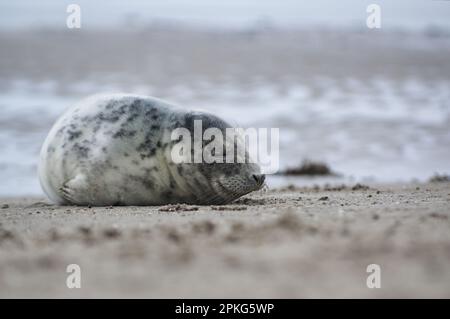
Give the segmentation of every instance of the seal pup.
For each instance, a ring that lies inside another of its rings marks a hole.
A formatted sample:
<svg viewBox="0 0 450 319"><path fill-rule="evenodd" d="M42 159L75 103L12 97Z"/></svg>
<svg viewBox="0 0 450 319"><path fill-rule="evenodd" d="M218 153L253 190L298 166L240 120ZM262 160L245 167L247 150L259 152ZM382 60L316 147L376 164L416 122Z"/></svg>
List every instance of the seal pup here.
<svg viewBox="0 0 450 319"><path fill-rule="evenodd" d="M215 115L204 112L187 110L153 97L124 94L92 96L71 107L59 118L50 131L41 149L39 165L39 180L44 191L53 202L63 205L99 206L122 205L160 205L174 203L182 203L203 205L226 204L250 192L260 189L264 184L265 177L256 163L175 163L172 158L171 149L176 142L170 137L174 129L185 128L192 133L195 120L202 120L202 129L217 128L224 132L230 125Z"/></svg>

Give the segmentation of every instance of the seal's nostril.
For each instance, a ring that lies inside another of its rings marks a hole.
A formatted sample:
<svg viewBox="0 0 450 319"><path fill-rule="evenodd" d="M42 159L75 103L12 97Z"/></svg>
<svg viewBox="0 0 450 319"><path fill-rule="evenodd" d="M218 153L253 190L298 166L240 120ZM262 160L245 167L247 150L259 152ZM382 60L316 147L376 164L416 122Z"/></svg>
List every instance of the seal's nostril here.
<svg viewBox="0 0 450 319"><path fill-rule="evenodd" d="M253 177L255 181L259 184L263 184L265 180L265 175L263 174L253 174Z"/></svg>

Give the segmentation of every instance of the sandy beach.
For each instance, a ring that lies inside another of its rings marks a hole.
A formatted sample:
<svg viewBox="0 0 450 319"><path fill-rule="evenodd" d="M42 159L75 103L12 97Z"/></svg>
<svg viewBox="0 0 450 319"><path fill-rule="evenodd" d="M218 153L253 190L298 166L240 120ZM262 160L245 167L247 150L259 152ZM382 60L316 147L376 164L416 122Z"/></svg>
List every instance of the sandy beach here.
<svg viewBox="0 0 450 319"><path fill-rule="evenodd" d="M332 187L290 187L251 194L230 205L218 207L204 206L122 207L104 208L60 207L49 205L39 198L13 198L0 200L0 297L111 297L192 298L245 297L258 298L363 297L373 298L386 297L450 297L450 210L450 183L443 183L386 185ZM68 289L66 285L66 266L77 263L81 269L81 289ZM381 268L381 288L369 289L366 285L368 264L378 264Z"/></svg>
<svg viewBox="0 0 450 319"><path fill-rule="evenodd" d="M438 24L439 20L447 23L445 1L415 1L415 5L383 4L383 28L370 30L366 25L366 4L356 0L327 6L294 1L285 7L274 0L268 7L255 0L250 8L241 1L224 3L223 8L203 3L186 11L185 4L164 1L164 6L136 3L119 4L83 4L83 26L79 29L67 29L65 4L37 6L27 0L0 4L0 292L0 298L30 297L45 298L114 297L183 298L345 298L450 297L450 184L447 178L430 183L432 174L450 175L450 29ZM91 94L119 92L155 96L187 109L200 109L211 112L239 128L280 128L279 172L298 167L305 159L326 164L334 174L322 177L273 175L267 177L268 190L250 194L226 206L90 207L61 207L48 204L38 180L37 168L40 149L53 124L69 106ZM191 17L190 22L200 22L204 18L221 20L234 29L170 22L178 16ZM367 266L376 263L381 269L381 288L367 288ZM77 264L81 270L81 289L67 288L67 266ZM279 15L260 20L259 9L281 8ZM241 27L231 22L249 18L259 23ZM349 24L337 25L331 20L347 15ZM403 13L414 28L401 23ZM287 21L306 22L294 28ZM165 5L169 16L160 16Z"/></svg>

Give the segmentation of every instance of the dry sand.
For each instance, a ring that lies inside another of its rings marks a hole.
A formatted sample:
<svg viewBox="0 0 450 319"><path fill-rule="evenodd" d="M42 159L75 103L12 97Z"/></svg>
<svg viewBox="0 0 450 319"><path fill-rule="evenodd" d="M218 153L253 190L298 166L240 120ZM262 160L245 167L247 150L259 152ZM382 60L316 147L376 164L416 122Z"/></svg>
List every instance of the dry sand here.
<svg viewBox="0 0 450 319"><path fill-rule="evenodd" d="M43 204L41 199L23 198L2 199L0 205L0 297L210 297L283 297L287 298L310 297L450 297L450 183L444 183L372 186L368 189L338 189L290 188L252 194L230 205L218 207L205 206L84 208L78 207L59 207ZM77 264L81 266L82 280L80 289L67 289L66 284L66 268L68 264ZM381 289L369 289L366 285L366 266L373 263L381 265Z"/></svg>

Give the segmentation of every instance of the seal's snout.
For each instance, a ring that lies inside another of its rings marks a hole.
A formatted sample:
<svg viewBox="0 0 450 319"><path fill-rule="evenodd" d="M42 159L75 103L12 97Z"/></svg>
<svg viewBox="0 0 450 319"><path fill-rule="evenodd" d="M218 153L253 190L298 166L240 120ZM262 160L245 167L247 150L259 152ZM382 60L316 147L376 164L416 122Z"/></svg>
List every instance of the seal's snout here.
<svg viewBox="0 0 450 319"><path fill-rule="evenodd" d="M253 178L256 182L258 186L262 186L264 183L265 179L265 175L263 174L253 174Z"/></svg>

